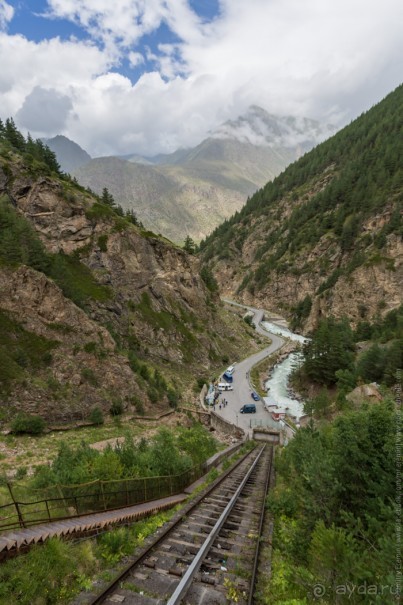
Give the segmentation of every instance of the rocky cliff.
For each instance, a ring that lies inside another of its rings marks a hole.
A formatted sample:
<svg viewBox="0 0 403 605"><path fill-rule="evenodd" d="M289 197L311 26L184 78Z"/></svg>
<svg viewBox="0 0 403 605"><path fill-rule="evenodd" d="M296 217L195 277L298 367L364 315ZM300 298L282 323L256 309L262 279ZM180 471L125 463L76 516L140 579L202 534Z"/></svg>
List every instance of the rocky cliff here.
<svg viewBox="0 0 403 605"><path fill-rule="evenodd" d="M199 261L155 234L141 230L67 178L44 174L25 161L24 155L4 148L0 158L0 325L6 346L0 348L0 356L3 360L1 406L3 410L39 412L49 418L65 420L87 417L91 409L99 406L105 413L116 403L124 409L133 411L152 405L162 407L175 404L184 381L193 383L223 358L234 354L239 344L235 331L224 324L217 310L218 300L206 287L199 273ZM38 350L36 362L31 351Z"/></svg>

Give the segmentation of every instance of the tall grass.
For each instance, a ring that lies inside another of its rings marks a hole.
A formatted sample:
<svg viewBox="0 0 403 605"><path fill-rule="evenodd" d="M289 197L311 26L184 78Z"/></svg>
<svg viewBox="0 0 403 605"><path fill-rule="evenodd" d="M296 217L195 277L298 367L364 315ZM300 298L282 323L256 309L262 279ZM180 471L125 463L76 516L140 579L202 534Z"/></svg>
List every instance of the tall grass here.
<svg viewBox="0 0 403 605"><path fill-rule="evenodd" d="M56 603L66 603L83 588L89 587L88 574L93 574L98 566L92 546L88 543L77 545L51 538L43 545L34 547L26 554L5 562L0 567L0 605L10 605L16 603L20 605L52 605Z"/></svg>

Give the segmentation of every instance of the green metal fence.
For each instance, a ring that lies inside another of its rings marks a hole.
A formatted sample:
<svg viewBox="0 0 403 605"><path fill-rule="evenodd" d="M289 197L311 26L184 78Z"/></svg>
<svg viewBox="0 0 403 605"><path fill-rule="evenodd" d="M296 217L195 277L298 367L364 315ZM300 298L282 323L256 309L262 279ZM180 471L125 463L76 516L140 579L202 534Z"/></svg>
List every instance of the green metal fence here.
<svg viewBox="0 0 403 605"><path fill-rule="evenodd" d="M126 507L181 493L187 487L212 468L216 467L223 459L233 454L243 444L239 442L212 456L204 463L193 467L177 475L154 477L131 478L108 481L97 480L86 483L74 485L55 485L42 489L30 490L29 495L33 497L27 498L27 488L23 487L23 492L19 495L19 484L7 484L10 494L11 503L0 506L0 532L9 531L19 528L24 528L41 523Z"/></svg>
<svg viewBox="0 0 403 605"><path fill-rule="evenodd" d="M203 464L192 468L178 475L155 477L131 478L108 481L97 480L92 482L76 485L56 485L40 490L31 490L36 497L32 501L20 500L17 496L17 490L8 483L12 503L0 506L0 532L17 528L25 528L39 523L121 508L180 493L191 483L201 477L206 470L207 465Z"/></svg>

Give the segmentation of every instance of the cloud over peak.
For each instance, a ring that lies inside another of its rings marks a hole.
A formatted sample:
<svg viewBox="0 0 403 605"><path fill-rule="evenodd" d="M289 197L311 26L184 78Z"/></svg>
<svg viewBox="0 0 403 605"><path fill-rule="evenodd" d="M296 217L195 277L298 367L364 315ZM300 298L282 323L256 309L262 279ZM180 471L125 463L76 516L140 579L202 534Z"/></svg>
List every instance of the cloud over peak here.
<svg viewBox="0 0 403 605"><path fill-rule="evenodd" d="M203 1L204 11L211 7L208 19L197 12L198 3L184 0L40 0L48 26L54 27L54 35L35 42L24 29L12 35L0 31L0 113L2 118L12 115L35 136L53 136L56 124L60 125L64 134L95 155L118 153L150 155L196 144L222 123L245 113L251 105L260 106L277 115L309 116L322 121L342 125L382 98L400 83L402 74L403 38L401 31L403 5L400 0L384 0L381 4L375 0L303 0L225 0ZM38 101L41 95L56 104L48 125L38 114ZM15 10L4 0L0 0L0 26L3 30L23 4ZM76 37L59 34L58 25L73 24Z"/></svg>

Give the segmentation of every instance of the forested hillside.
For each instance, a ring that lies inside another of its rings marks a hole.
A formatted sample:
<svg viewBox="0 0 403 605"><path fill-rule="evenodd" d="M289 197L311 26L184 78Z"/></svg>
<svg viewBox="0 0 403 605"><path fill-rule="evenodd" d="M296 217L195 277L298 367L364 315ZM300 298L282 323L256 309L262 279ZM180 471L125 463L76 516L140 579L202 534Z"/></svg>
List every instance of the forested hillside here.
<svg viewBox="0 0 403 605"><path fill-rule="evenodd" d="M286 169L283 173L256 193L241 210L215 230L201 245L203 262L213 269L223 292L274 309L281 309L292 320L294 328L312 328L322 315L348 316L354 322L383 314L399 305L401 296L403 250L402 245L401 215L403 192L403 86L400 86L380 103Z"/></svg>
<svg viewBox="0 0 403 605"><path fill-rule="evenodd" d="M124 213L105 188L102 196L95 195L61 172L54 153L42 142L23 137L10 119L0 124L0 419L10 420L19 412L38 414L46 419L66 421L88 419L95 410L98 421L104 413L119 414L125 411L141 414L154 405L154 412L177 406L183 388L191 391L198 378L216 364L226 363L239 346L237 331L228 326L210 283L204 281L196 258L151 232L144 230L132 212ZM250 342L245 331L243 343Z"/></svg>
<svg viewBox="0 0 403 605"><path fill-rule="evenodd" d="M275 516L275 526L270 580L260 585L258 602L273 605L295 604L304 605L318 601L327 605L368 603L384 605L398 602L397 594L398 586L396 548L396 518L394 502L396 495L396 461L395 457L396 419L393 402L389 401L382 404L349 411L340 415L332 425L326 425L319 429L307 428L299 430L288 446L277 457L277 486L269 497L269 509Z"/></svg>

